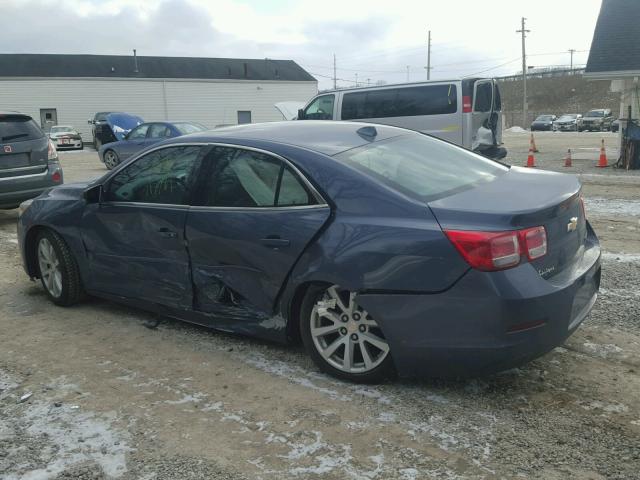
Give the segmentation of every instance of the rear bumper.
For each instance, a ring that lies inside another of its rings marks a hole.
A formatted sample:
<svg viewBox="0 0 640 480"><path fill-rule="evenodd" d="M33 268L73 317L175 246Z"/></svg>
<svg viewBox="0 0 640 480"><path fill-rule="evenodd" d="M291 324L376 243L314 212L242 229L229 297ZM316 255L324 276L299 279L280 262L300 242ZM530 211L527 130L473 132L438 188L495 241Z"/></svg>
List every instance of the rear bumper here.
<svg viewBox="0 0 640 480"><path fill-rule="evenodd" d="M66 143L62 143L62 141L58 139L52 139L52 141L56 147L57 149L76 148L81 148L83 147L83 143L81 139L75 140L70 140Z"/></svg>
<svg viewBox="0 0 640 480"><path fill-rule="evenodd" d="M425 295L361 294L357 301L378 320L389 343L396 367L401 376L437 377L466 377L483 375L519 366L559 346L578 328L595 303L600 281L600 248L594 234L592 241L579 262L568 271L545 281L530 263L502 272L483 272L472 269L450 289L443 293Z"/></svg>
<svg viewBox="0 0 640 480"><path fill-rule="evenodd" d="M0 177L0 209L6 209L15 208L19 206L21 202L36 197L49 188L62 184L63 180L62 170L58 163L52 163L47 170L40 174L9 177ZM60 181L54 183L52 176L55 171L59 171L60 175Z"/></svg>

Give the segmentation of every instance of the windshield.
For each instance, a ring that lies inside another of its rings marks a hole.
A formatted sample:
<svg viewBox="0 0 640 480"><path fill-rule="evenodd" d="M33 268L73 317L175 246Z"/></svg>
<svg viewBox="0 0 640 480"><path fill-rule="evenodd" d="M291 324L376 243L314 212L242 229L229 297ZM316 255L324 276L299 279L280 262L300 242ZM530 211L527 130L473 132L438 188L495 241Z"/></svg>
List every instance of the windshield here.
<svg viewBox="0 0 640 480"><path fill-rule="evenodd" d="M73 130L71 127L57 126L53 126L55 127L51 127L50 133L56 133L69 132L73 132Z"/></svg>
<svg viewBox="0 0 640 480"><path fill-rule="evenodd" d="M198 124L188 123L174 123L175 128L183 135L204 131L206 130L206 127Z"/></svg>
<svg viewBox="0 0 640 480"><path fill-rule="evenodd" d="M550 115L541 115L543 116L538 116L536 119L536 121L551 121L553 117Z"/></svg>
<svg viewBox="0 0 640 480"><path fill-rule="evenodd" d="M588 112L586 115L586 117L602 117L604 116L604 112L602 111L595 110Z"/></svg>
<svg viewBox="0 0 640 480"><path fill-rule="evenodd" d="M577 117L577 115L563 115L557 120L560 121L566 121L575 120Z"/></svg>
<svg viewBox="0 0 640 480"><path fill-rule="evenodd" d="M508 170L506 166L443 141L422 134L408 134L373 143L337 154L335 158L375 178L386 185L409 196L425 202L464 190L477 184L491 181Z"/></svg>

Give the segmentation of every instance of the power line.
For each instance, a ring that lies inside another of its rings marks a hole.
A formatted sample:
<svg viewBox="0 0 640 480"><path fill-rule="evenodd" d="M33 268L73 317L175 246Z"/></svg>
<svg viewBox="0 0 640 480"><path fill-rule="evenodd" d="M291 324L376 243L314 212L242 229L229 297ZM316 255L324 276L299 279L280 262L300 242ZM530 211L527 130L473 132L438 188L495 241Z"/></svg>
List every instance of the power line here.
<svg viewBox="0 0 640 480"><path fill-rule="evenodd" d="M520 60L520 56L516 58L509 61L484 70L479 71L472 74L466 75L463 77L466 78L471 77L502 67L515 62L516 61Z"/></svg>

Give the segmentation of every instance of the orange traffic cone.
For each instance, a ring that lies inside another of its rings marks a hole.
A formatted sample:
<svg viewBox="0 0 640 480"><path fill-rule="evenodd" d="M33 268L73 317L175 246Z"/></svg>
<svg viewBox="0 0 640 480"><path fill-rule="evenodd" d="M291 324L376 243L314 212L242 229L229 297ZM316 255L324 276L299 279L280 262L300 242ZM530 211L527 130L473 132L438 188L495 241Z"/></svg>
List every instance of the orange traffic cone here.
<svg viewBox="0 0 640 480"><path fill-rule="evenodd" d="M530 146L531 144L532 150L533 152L538 153L539 151L536 146L533 133L531 133Z"/></svg>
<svg viewBox="0 0 640 480"><path fill-rule="evenodd" d="M572 150L568 149L567 154L565 160L564 167L572 167L572 158L571 151Z"/></svg>
<svg viewBox="0 0 640 480"><path fill-rule="evenodd" d="M530 146L527 160L526 167L531 168L535 167L535 159L534 155L533 146Z"/></svg>
<svg viewBox="0 0 640 480"><path fill-rule="evenodd" d="M609 166L608 165L604 141L604 137L601 142L600 156L598 162L597 167L601 168Z"/></svg>

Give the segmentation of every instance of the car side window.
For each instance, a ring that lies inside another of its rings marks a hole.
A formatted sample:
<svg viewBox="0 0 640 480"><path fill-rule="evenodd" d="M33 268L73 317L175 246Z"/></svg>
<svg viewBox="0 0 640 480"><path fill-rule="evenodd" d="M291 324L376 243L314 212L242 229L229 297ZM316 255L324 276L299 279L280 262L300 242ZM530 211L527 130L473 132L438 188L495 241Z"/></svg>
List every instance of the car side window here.
<svg viewBox="0 0 640 480"><path fill-rule="evenodd" d="M149 125L141 125L135 128L128 134L127 139L131 140L138 139L143 139L146 137L148 128L149 128Z"/></svg>
<svg viewBox="0 0 640 480"><path fill-rule="evenodd" d="M152 139L165 138L172 136L170 130L165 124L153 124L149 127L149 131L147 137Z"/></svg>
<svg viewBox="0 0 640 480"><path fill-rule="evenodd" d="M324 95L317 98L305 109L305 119L316 120L332 120L333 118L335 95L331 94L332 95Z"/></svg>
<svg viewBox="0 0 640 480"><path fill-rule="evenodd" d="M221 207L243 207L260 208L282 206L309 205L315 203L313 198L297 176L281 160L259 152L227 147L220 147L213 150L210 159L213 163L210 175L204 187L203 205Z"/></svg>
<svg viewBox="0 0 640 480"><path fill-rule="evenodd" d="M491 110L492 102L492 97L493 87L492 83L488 82L483 82L478 84L477 83L475 105L474 111L479 112L488 112Z"/></svg>
<svg viewBox="0 0 640 480"><path fill-rule="evenodd" d="M107 186L106 201L185 205L189 205L194 182L194 172L201 147L197 146L181 146L179 147L170 147L154 151L142 157L124 168L112 177Z"/></svg>

